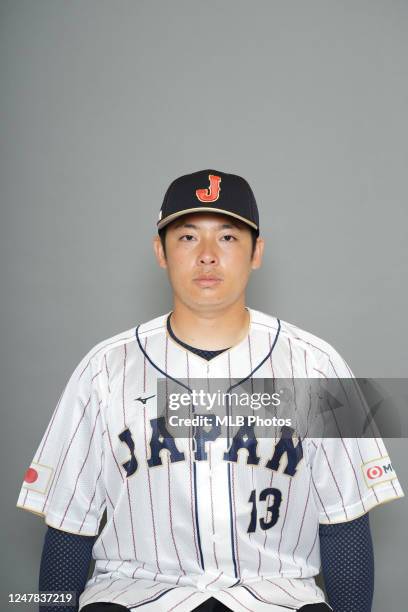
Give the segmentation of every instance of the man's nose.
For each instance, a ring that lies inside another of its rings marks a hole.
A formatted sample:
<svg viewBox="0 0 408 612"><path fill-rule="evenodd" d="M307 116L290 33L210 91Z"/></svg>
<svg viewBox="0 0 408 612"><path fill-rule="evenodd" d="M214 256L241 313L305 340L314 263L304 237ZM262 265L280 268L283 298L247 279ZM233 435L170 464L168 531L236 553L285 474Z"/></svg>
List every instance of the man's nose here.
<svg viewBox="0 0 408 612"><path fill-rule="evenodd" d="M215 256L209 253L203 253L200 257L200 263L208 265L209 264L214 264L216 261L217 260Z"/></svg>
<svg viewBox="0 0 408 612"><path fill-rule="evenodd" d="M202 249L199 255L199 260L201 264L213 264L217 262L217 256L215 246L210 242L203 242Z"/></svg>

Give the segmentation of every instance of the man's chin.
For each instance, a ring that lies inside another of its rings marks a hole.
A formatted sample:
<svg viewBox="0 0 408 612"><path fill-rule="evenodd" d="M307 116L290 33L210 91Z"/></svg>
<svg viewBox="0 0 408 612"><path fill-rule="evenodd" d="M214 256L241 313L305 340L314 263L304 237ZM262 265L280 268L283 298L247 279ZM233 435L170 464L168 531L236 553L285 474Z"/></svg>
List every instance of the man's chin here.
<svg viewBox="0 0 408 612"><path fill-rule="evenodd" d="M184 302L192 308L197 309L213 309L225 305L225 301L222 296L216 295L215 292L207 292L203 291L198 294L200 295L189 296Z"/></svg>

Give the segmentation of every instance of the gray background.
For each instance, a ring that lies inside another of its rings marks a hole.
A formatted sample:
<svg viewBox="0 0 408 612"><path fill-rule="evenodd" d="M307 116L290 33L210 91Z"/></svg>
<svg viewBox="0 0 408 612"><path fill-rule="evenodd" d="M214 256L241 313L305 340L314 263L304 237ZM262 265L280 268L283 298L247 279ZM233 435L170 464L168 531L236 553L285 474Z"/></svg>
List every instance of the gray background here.
<svg viewBox="0 0 408 612"><path fill-rule="evenodd" d="M285 319L326 339L340 351L358 376L403 377L407 375L406 334L407 202L408 3L401 1L319 1L227 0L119 1L2 0L0 4L1 264L2 313L1 317L2 505L1 593L36 591L39 559L45 528L41 519L14 508L23 474L39 442L65 382L80 358L97 342L171 309L170 294L165 273L157 268L152 255L151 242L163 193L171 180L181 174L210 166L244 175L252 185L260 207L262 232L267 242L264 267L251 280L248 305ZM407 540L405 499L371 511L376 551L375 612L403 610ZM407 492L406 440L386 441Z"/></svg>

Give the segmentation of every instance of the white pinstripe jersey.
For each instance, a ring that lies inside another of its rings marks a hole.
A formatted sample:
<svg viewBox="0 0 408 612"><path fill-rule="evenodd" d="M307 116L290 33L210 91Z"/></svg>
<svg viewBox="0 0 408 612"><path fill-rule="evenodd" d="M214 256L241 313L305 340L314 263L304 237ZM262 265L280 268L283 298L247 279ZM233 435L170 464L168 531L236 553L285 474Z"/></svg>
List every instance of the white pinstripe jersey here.
<svg viewBox="0 0 408 612"><path fill-rule="evenodd" d="M281 377L354 377L346 363L329 344L295 326L250 308L250 326L247 338L208 362L172 340L165 327L168 313L98 344L81 360L65 388L23 482L17 506L42 515L49 526L77 534L96 535L106 508L106 523L94 545L95 570L80 598L80 608L96 601L112 601L136 610L188 612L213 595L234 611L270 612L286 609L296 610L306 604L325 600L314 579L320 568L318 523L344 522L357 518L375 506L404 495L394 471L388 481L366 482L363 466L387 454L382 439L303 439L303 455L293 476L285 473L281 465L274 470L265 466L274 454L276 438L258 439L259 465L248 465L246 452L241 450L236 461L225 460L226 438L207 443L207 457L197 461L191 438L175 439L176 454L163 449L152 466L152 419L156 408L157 380L165 375L178 379L207 378ZM270 498L278 506L273 527L262 529L260 517L268 524ZM255 530L247 530L255 502L258 514ZM265 489L270 497L261 498Z"/></svg>

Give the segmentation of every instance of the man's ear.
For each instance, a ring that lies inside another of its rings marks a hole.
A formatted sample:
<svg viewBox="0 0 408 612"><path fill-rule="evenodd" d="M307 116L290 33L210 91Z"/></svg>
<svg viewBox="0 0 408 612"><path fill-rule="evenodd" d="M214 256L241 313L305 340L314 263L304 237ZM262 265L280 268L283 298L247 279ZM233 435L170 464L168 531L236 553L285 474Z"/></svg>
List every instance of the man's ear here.
<svg viewBox="0 0 408 612"><path fill-rule="evenodd" d="M168 268L167 267L167 262L166 257L160 237L156 235L153 240L153 247L157 261L160 267L164 269Z"/></svg>
<svg viewBox="0 0 408 612"><path fill-rule="evenodd" d="M251 268L254 270L258 269L261 267L264 249L264 242L263 238L259 237L258 236L255 246L253 256L252 255Z"/></svg>

